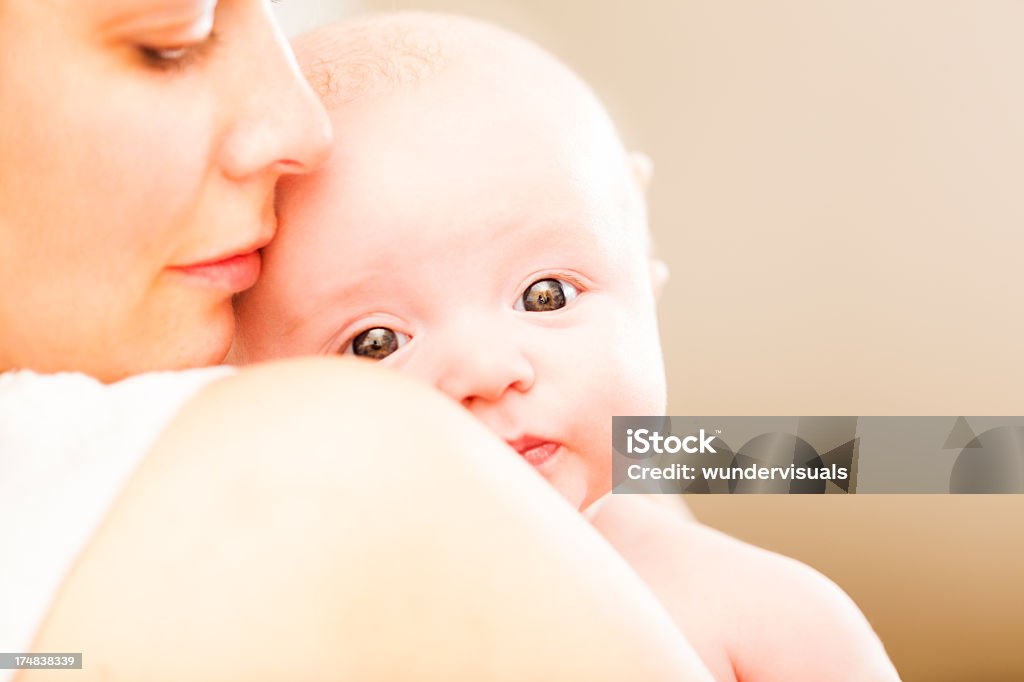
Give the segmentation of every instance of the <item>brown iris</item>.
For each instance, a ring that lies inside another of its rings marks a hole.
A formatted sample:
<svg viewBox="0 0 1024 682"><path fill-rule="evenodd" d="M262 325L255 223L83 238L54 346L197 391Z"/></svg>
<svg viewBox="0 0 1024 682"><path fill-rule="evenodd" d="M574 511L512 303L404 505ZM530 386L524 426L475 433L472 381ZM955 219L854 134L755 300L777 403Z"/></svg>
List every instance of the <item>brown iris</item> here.
<svg viewBox="0 0 1024 682"><path fill-rule="evenodd" d="M352 343L352 347L354 355L375 359L383 359L397 350L399 346L397 335L391 328L378 327L369 329L356 336Z"/></svg>
<svg viewBox="0 0 1024 682"><path fill-rule="evenodd" d="M533 283L525 290L522 296L525 311L537 312L558 310L566 305L566 297L561 283L554 279L544 279Z"/></svg>

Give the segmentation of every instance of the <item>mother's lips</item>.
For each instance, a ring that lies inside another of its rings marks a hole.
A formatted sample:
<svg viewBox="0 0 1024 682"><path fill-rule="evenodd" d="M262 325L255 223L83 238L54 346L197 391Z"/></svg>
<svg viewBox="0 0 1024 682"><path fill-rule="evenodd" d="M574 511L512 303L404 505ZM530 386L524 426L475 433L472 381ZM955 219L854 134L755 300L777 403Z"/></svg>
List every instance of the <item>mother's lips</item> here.
<svg viewBox="0 0 1024 682"><path fill-rule="evenodd" d="M254 286L260 275L262 263L261 249L269 244L276 231L276 227L272 224L262 230L255 240L237 248L222 250L220 255L183 265L171 266L169 270L185 275L194 283L236 293L242 292Z"/></svg>
<svg viewBox="0 0 1024 682"><path fill-rule="evenodd" d="M170 268L173 271L178 272L188 277L193 281L200 284L237 293L252 287L258 280L261 268L261 254L256 250L249 252L231 256L218 260Z"/></svg>
<svg viewBox="0 0 1024 682"><path fill-rule="evenodd" d="M514 440L507 441L509 446L518 452L527 462L536 467L538 467L552 459L562 446L558 443L531 436L525 436Z"/></svg>

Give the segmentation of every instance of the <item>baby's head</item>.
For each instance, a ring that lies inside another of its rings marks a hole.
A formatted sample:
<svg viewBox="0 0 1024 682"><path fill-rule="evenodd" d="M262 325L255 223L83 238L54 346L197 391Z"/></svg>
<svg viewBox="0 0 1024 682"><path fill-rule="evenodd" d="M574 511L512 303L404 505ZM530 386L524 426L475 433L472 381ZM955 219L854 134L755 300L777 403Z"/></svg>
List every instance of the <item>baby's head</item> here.
<svg viewBox="0 0 1024 682"><path fill-rule="evenodd" d="M371 358L428 382L459 402L534 465L572 504L585 508L611 488L611 415L661 414L665 406L664 373L655 315L655 270L649 257L641 166L627 154L609 118L586 86L553 57L514 35L468 19L423 14L396 14L320 30L295 45L300 62L325 101L337 132L333 154L320 172L281 183L278 199L280 234L266 251L260 283L237 301L238 336L233 354L236 363L307 354L349 354Z"/></svg>

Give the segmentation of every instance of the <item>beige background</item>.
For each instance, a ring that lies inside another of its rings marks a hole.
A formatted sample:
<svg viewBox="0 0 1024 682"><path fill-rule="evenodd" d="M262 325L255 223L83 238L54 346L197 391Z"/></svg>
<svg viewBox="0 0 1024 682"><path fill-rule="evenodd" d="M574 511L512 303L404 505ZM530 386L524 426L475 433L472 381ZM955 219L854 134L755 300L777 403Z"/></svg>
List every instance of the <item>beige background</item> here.
<svg viewBox="0 0 1024 682"><path fill-rule="evenodd" d="M658 247L674 273L661 305L672 414L1022 414L1024 337L1020 274L1024 221L1024 3L1019 0L647 0L628 3L590 0L427 0L408 2L290 0L277 8L290 32L361 9L440 8L490 19L533 37L573 65L606 101L630 145L650 153L656 164L650 214ZM1024 680L1024 498L879 496L855 498L690 498L699 517L742 538L801 558L839 582L865 610L907 680Z"/></svg>

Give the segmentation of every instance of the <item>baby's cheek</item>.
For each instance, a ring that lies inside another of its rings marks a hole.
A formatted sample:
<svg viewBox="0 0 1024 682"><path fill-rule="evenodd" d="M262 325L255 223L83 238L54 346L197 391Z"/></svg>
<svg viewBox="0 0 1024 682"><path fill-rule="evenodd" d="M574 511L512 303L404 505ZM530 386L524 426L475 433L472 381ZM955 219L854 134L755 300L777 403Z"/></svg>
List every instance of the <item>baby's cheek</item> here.
<svg viewBox="0 0 1024 682"><path fill-rule="evenodd" d="M666 408L666 390L664 372L656 326L653 322L625 315L607 315L599 335L589 340L577 360L586 362L586 372L580 364L576 366L574 394L578 402L576 411L583 446L580 453L587 481L586 505L611 490L611 417L618 415L663 415Z"/></svg>
<svg viewBox="0 0 1024 682"><path fill-rule="evenodd" d="M573 410L584 418L591 432L599 431L610 439L611 417L615 415L658 415L664 413L666 406L666 387L659 337L652 309L649 314L608 297L602 300L603 304L587 325L580 325L579 330L586 329L585 337L581 334L571 342L571 351L565 356L566 366L561 369L563 388L573 399Z"/></svg>
<svg viewBox="0 0 1024 682"><path fill-rule="evenodd" d="M609 356L606 363L607 383L616 387L610 398L616 415L662 415L666 408L666 384L663 360L656 321L652 310L649 314L638 315L622 314L608 331L609 345Z"/></svg>

